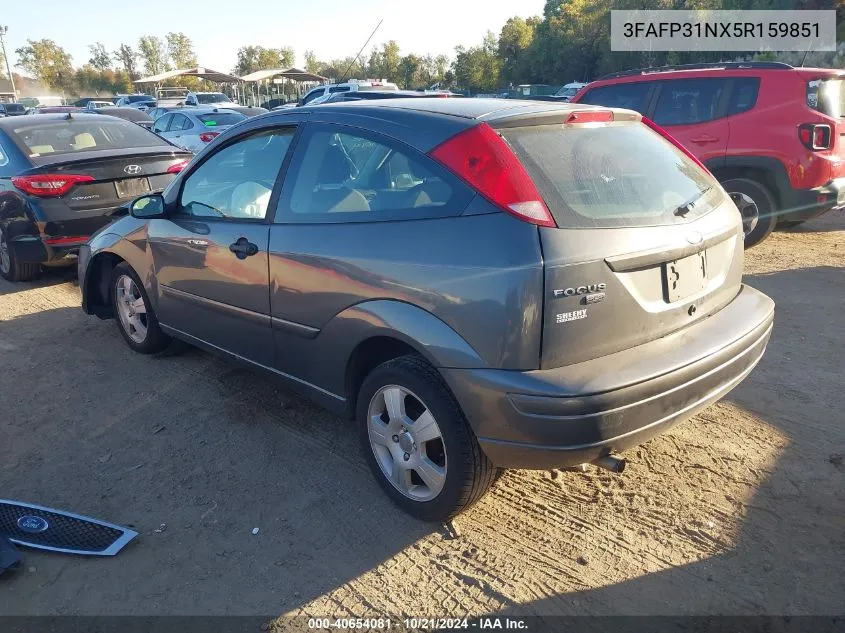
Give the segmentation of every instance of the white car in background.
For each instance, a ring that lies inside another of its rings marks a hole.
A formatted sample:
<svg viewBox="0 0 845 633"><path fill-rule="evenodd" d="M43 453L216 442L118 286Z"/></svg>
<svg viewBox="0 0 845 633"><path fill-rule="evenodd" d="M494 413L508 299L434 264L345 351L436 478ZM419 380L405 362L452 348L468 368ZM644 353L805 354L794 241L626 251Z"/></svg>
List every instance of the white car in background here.
<svg viewBox="0 0 845 633"><path fill-rule="evenodd" d="M201 150L217 136L229 127L247 118L244 114L231 110L216 108L194 107L190 108L180 108L158 117L153 124L151 130L169 142L195 153Z"/></svg>
<svg viewBox="0 0 845 633"><path fill-rule="evenodd" d="M184 106L212 107L223 108L237 104L225 94L220 92L189 92L184 99Z"/></svg>
<svg viewBox="0 0 845 633"><path fill-rule="evenodd" d="M348 82L337 84L328 84L316 87L304 95L298 105L316 105L328 99L331 95L342 92L350 92L372 90L384 91L389 90L399 90L397 84L381 80L368 80L364 81L352 80Z"/></svg>
<svg viewBox="0 0 845 633"><path fill-rule="evenodd" d="M112 101L100 100L90 100L85 104L84 110L93 112L103 108L116 107Z"/></svg>

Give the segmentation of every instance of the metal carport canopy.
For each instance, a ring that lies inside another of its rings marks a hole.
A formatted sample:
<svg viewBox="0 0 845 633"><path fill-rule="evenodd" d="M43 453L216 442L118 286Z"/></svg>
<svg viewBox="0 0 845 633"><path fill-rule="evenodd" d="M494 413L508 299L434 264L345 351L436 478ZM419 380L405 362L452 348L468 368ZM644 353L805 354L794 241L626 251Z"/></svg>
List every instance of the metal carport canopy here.
<svg viewBox="0 0 845 633"><path fill-rule="evenodd" d="M181 69L166 72L155 75L142 78L133 82L134 84L155 83L159 83L180 76L186 76L197 77L219 83L235 83L241 80L238 77L203 67L195 67L197 68Z"/></svg>
<svg viewBox="0 0 845 633"><path fill-rule="evenodd" d="M325 82L328 78L296 68L289 68L287 69L269 69L256 71L240 78L240 80L247 82L256 82L275 77L282 77L296 81L303 82Z"/></svg>

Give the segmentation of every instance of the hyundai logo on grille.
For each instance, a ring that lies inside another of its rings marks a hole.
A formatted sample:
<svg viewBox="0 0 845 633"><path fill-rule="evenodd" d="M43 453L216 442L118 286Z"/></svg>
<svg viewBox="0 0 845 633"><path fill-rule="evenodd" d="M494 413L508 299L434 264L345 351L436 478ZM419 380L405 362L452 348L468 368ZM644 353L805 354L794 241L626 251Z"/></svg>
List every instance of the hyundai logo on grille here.
<svg viewBox="0 0 845 633"><path fill-rule="evenodd" d="M29 533L41 533L48 529L49 525L47 521L41 517L32 515L25 515L18 518L17 525L22 531Z"/></svg>
<svg viewBox="0 0 845 633"><path fill-rule="evenodd" d="M130 175L140 174L141 170L141 166L135 164L131 164L124 167L124 172Z"/></svg>

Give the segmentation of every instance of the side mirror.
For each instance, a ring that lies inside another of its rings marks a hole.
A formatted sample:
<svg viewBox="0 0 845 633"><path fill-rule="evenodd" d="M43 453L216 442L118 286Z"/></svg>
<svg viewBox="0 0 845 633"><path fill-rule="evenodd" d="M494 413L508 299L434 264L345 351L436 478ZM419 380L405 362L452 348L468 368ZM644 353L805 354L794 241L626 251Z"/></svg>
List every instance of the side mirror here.
<svg viewBox="0 0 845 633"><path fill-rule="evenodd" d="M134 199L129 206L130 215L138 219L152 219L165 217L165 205L163 196L157 193L144 195Z"/></svg>

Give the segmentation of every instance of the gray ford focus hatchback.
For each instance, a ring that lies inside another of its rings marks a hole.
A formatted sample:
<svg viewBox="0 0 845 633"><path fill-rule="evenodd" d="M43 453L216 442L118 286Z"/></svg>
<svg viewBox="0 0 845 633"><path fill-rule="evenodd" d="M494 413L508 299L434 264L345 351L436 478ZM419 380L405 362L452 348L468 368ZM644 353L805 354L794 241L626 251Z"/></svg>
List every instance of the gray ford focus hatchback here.
<svg viewBox="0 0 845 633"><path fill-rule="evenodd" d="M746 377L763 355L772 329L774 302L742 283L743 235L740 213L713 177L669 138L630 111L543 102L432 98L334 104L275 112L241 122L211 142L162 193L136 198L128 215L99 231L79 253L79 276L85 312L114 319L128 346L141 353L159 353L174 337L278 376L290 387L339 414L355 418L370 467L387 494L406 511L424 520L445 520L473 504L493 484L496 468L556 468L588 463L620 471L624 463L616 454L643 442L721 398Z"/></svg>

